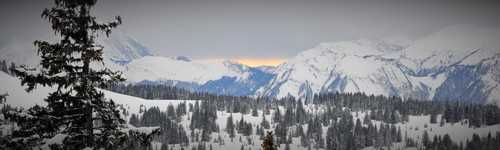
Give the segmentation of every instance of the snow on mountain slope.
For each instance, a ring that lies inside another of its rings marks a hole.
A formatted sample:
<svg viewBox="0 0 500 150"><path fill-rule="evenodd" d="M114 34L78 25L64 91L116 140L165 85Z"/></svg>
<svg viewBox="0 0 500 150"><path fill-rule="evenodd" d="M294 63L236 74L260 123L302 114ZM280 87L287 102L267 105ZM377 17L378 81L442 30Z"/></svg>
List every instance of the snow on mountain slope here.
<svg viewBox="0 0 500 150"><path fill-rule="evenodd" d="M500 59L500 55L496 55L496 56L490 59L485 60L478 64L472 65L457 65L446 70L446 72L441 74L447 74L447 79L443 83L436 91L436 96L432 98L435 100L467 100L480 103L487 103L496 104L500 106L500 79L500 68L499 64Z"/></svg>
<svg viewBox="0 0 500 150"><path fill-rule="evenodd" d="M397 95L401 93L410 94L414 91L419 90L426 90L418 85L413 86L402 70L398 68L397 64L391 57L396 53L398 53L405 47L400 45L379 40L364 40L339 42L333 43L324 43L312 49L303 52L278 67L276 77L266 86L259 90L259 94L265 96L285 97L289 95L304 98L311 98L313 93L326 92L364 92L368 94ZM417 95L420 97L426 96L424 95Z"/></svg>
<svg viewBox="0 0 500 150"><path fill-rule="evenodd" d="M487 29L464 25L460 25L447 28L415 41L389 39L379 40L369 40L365 39L321 44L300 54L277 67L250 67L230 61L216 62L198 62L182 56L176 57L166 57L154 56L154 53L120 30L116 30L109 39L98 38L98 42L105 47L104 54L106 66L113 69L122 71L130 83L165 84L193 90L219 94L269 96L281 98L289 95L304 98L311 98L314 94L324 92L363 92L369 94L393 95L398 96L432 100L469 100L477 102L496 103L500 104L500 86L498 63L500 56L500 30L496 29ZM21 64L30 63L37 64L34 50L28 52L15 50L30 48L21 44L13 44L2 48L0 57ZM24 42L28 45L32 42Z"/></svg>
<svg viewBox="0 0 500 150"><path fill-rule="evenodd" d="M492 28L480 28L470 25L458 25L446 28L438 32L416 41L413 45L403 51L401 61L404 66L409 69L409 73L415 76L446 76L445 80L441 84L436 87L435 95L429 99L439 100L463 100L484 103L500 104L500 87L497 87L500 83L498 79L500 74L498 67L498 61L500 61L500 30Z"/></svg>
<svg viewBox="0 0 500 150"><path fill-rule="evenodd" d="M312 49L303 52L276 68L276 76L265 86L259 89L257 94L263 96L281 97L290 96L309 98L314 94L324 92L362 92L369 94L391 95L432 100L464 100L484 103L500 103L499 70L498 64L500 56L500 29L482 29L469 26L453 26L413 42L404 42L400 44L396 42L388 42L384 40L362 40L331 43L324 43Z"/></svg>
<svg viewBox="0 0 500 150"><path fill-rule="evenodd" d="M168 57L154 56L148 56L135 60L128 64L124 73L129 82L139 82L145 80L153 81L170 80L183 81L188 82L192 82L202 84L206 83L207 81L219 79L223 76L237 77L240 79L244 78L249 75L244 71L249 68L245 66L240 68L238 66L234 66L232 62L226 61L222 62L206 63L200 63L180 60Z"/></svg>
<svg viewBox="0 0 500 150"><path fill-rule="evenodd" d="M115 63L120 64L124 64L128 63L133 60L141 58L145 56L155 56L154 52L138 42L138 41L121 30L113 30L113 31L109 38L108 38L103 35L99 38L98 38L96 43L101 44L105 48L103 56L107 59Z"/></svg>
<svg viewBox="0 0 500 150"><path fill-rule="evenodd" d="M413 70L417 73L424 74L432 70L436 71L452 65L475 65L486 59L499 54L500 52L500 30L494 29L481 28L470 25L457 25L446 28L414 42L413 44L402 52L403 58L409 60L401 60L402 63Z"/></svg>
<svg viewBox="0 0 500 150"><path fill-rule="evenodd" d="M172 57L148 56L132 61L131 63L127 64L123 72L129 83L154 84L166 84L200 92L207 92L216 94L231 95L253 95L257 89L267 83L272 77L272 75L261 70L257 69L232 61L201 62L193 61L186 57Z"/></svg>
<svg viewBox="0 0 500 150"><path fill-rule="evenodd" d="M263 72L270 74L275 74L276 68L275 66L259 66L254 68L260 70Z"/></svg>

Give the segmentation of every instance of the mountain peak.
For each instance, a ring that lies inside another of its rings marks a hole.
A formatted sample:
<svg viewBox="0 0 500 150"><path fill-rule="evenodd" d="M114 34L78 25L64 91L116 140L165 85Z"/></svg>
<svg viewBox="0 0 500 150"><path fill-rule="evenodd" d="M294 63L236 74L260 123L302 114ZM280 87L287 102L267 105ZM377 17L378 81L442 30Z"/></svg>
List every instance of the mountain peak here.
<svg viewBox="0 0 500 150"><path fill-rule="evenodd" d="M101 44L104 48L104 57L110 60L115 63L124 64L128 63L133 60L146 56L155 56L155 53L150 49L146 47L139 42L131 36L127 34L124 30L120 29L115 29L109 37L102 35L98 38L96 43Z"/></svg>

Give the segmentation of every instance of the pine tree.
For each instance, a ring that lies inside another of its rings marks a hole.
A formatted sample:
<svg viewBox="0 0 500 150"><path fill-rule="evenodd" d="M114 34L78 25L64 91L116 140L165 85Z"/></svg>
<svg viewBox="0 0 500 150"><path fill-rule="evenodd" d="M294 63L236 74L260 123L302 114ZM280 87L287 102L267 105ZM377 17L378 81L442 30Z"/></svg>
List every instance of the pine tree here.
<svg viewBox="0 0 500 150"><path fill-rule="evenodd" d="M437 115L435 113L431 113L430 116L430 123L433 124L437 123Z"/></svg>
<svg viewBox="0 0 500 150"><path fill-rule="evenodd" d="M277 107L275 112L273 113L272 120L274 123L280 122L281 120L281 115L279 107Z"/></svg>
<svg viewBox="0 0 500 150"><path fill-rule="evenodd" d="M426 131L425 130L422 136L422 143L424 147L428 148L431 143L430 139L429 138L428 132Z"/></svg>
<svg viewBox="0 0 500 150"><path fill-rule="evenodd" d="M202 130L201 141L205 142L209 142L211 138L210 135L209 131L210 132L211 131L206 130Z"/></svg>
<svg viewBox="0 0 500 150"><path fill-rule="evenodd" d="M179 140L181 144L182 145L186 146L189 145L189 139L186 132L181 124L180 126L179 124L177 132L178 130L179 134L178 132L179 136Z"/></svg>
<svg viewBox="0 0 500 150"><path fill-rule="evenodd" d="M269 129L270 128L270 124L266 119L264 113L262 115L262 121L260 125L265 129Z"/></svg>
<svg viewBox="0 0 500 150"><path fill-rule="evenodd" d="M263 150L277 150L277 145L274 144L273 139L273 133L271 132L267 132L267 134L264 139L261 145L262 149Z"/></svg>
<svg viewBox="0 0 500 150"><path fill-rule="evenodd" d="M140 121L137 115L136 114L132 114L129 120L129 124L134 125L132 126L139 127L140 125Z"/></svg>
<svg viewBox="0 0 500 150"><path fill-rule="evenodd" d="M338 149L338 143L339 145L337 138L336 132L337 134L337 132L334 126L330 126L327 130L326 139L327 143L326 144L326 149L332 150L337 149Z"/></svg>
<svg viewBox="0 0 500 150"><path fill-rule="evenodd" d="M305 110L303 106L302 100L299 100L297 105L296 108L296 119L297 123L301 124L307 121L307 118Z"/></svg>
<svg viewBox="0 0 500 150"><path fill-rule="evenodd" d="M162 143L161 146L161 148L159 149L164 150L169 150L168 144L164 143Z"/></svg>
<svg viewBox="0 0 500 150"><path fill-rule="evenodd" d="M287 134L288 130L287 128L289 128L284 124L286 123L280 122L276 125L276 127L274 131L275 135L276 133L277 144L282 144L286 143Z"/></svg>
<svg viewBox="0 0 500 150"><path fill-rule="evenodd" d="M253 117L257 117L258 115L258 111L256 106L254 106L252 110L252 115Z"/></svg>
<svg viewBox="0 0 500 150"><path fill-rule="evenodd" d="M284 150L290 150L290 145L291 144L287 143L286 142Z"/></svg>
<svg viewBox="0 0 500 150"><path fill-rule="evenodd" d="M295 124L296 119L295 115L291 106L289 105L286 110L283 118L284 119L283 121L287 127L291 126Z"/></svg>
<svg viewBox="0 0 500 150"><path fill-rule="evenodd" d="M8 74L10 74L8 70L7 64L5 60L2 60L0 63L0 71L4 72Z"/></svg>
<svg viewBox="0 0 500 150"><path fill-rule="evenodd" d="M356 149L360 149L364 147L366 143L365 139L366 139L364 134L364 130L361 124L361 121L358 119L356 119L356 124L354 128L354 142Z"/></svg>
<svg viewBox="0 0 500 150"><path fill-rule="evenodd" d="M39 85L56 87L56 91L49 94L45 101L49 104L45 107L31 108L31 114L38 119L32 121L50 123L50 124L31 127L22 126L20 132L26 133L20 135L29 136L33 134L42 135L41 138L50 138L58 134L67 135L63 143L65 149L80 149L88 147L111 149L121 143L126 138L126 134L119 129L125 122L121 117L116 105L112 100L105 100L104 95L98 88L107 88L110 84L125 80L117 73L103 67L91 67L103 64L103 47L94 42L99 33L105 33L108 37L113 28L122 23L120 17L116 17L115 21L105 24L101 24L96 21L96 17L92 16L90 12L96 3L96 0L81 1L69 0L55 0L55 6L42 12L42 17L49 20L55 33L60 37L60 41L56 43L51 43L44 41L34 41L38 54L41 58L39 73L33 72L33 69L23 66L19 69L12 69L15 74L22 80L21 85L27 85L27 91L31 91Z"/></svg>
<svg viewBox="0 0 500 150"><path fill-rule="evenodd" d="M16 70L16 66L14 62L11 62L11 64L7 72L9 72L11 76L15 76L16 74L15 75Z"/></svg>
<svg viewBox="0 0 500 150"><path fill-rule="evenodd" d="M228 136L232 139L231 140L235 137L235 129L232 115L231 113L230 115L227 119L226 126L226 132L230 135Z"/></svg>
<svg viewBox="0 0 500 150"><path fill-rule="evenodd" d="M172 120L176 120L177 116L175 115L177 115L174 107L172 104L169 104L167 107L167 117Z"/></svg>

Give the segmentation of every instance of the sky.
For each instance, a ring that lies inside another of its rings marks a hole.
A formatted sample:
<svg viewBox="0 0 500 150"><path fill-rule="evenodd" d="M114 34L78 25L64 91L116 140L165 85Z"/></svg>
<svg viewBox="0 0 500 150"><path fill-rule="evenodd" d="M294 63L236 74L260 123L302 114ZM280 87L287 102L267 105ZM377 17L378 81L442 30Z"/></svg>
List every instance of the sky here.
<svg viewBox="0 0 500 150"><path fill-rule="evenodd" d="M123 25L119 28L162 56L186 56L195 59L226 59L245 60L250 64L278 64L282 61L323 42L330 42L368 38L407 37L411 39L416 39L446 27L458 24L471 24L490 27L500 27L498 11L500 2L481 0L472 1L430 0L347 0L338 1L330 0L212 0L140 0L100 0L94 10L96 16L103 20L111 19L118 14L123 18ZM25 41L29 42L51 34L48 22L40 18L40 14L43 8L50 7L52 1L46 0L1 0L0 5L0 48L14 42Z"/></svg>

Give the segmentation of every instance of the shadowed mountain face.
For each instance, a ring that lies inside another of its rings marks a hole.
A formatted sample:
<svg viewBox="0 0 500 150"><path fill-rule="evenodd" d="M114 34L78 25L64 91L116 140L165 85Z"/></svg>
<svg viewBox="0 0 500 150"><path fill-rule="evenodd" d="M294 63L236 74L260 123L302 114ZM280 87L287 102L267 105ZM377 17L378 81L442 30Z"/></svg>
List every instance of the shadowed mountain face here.
<svg viewBox="0 0 500 150"><path fill-rule="evenodd" d="M266 96L280 98L287 96L299 97L303 99L311 99L314 94L328 92L363 92L367 94L397 96L430 100L463 100L481 103L500 103L500 68L498 63L500 59L500 45L497 41L500 37L500 31L489 29L480 29L467 26L453 26L412 42L388 40L366 39L328 43L323 43L311 49L302 52L277 67L251 67L231 61L213 62L196 62L185 56L171 57L158 56L151 50L121 31L114 32L109 39L101 38L97 41L105 47L105 61L110 67L123 72L129 83L144 84L163 84L185 88L194 91L233 95ZM25 46L10 45L2 48L2 59L23 63L26 60L35 59L35 53L14 50Z"/></svg>

